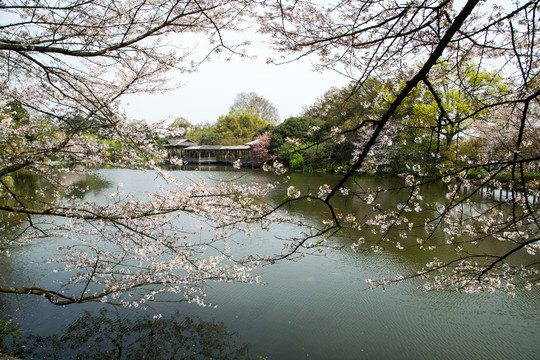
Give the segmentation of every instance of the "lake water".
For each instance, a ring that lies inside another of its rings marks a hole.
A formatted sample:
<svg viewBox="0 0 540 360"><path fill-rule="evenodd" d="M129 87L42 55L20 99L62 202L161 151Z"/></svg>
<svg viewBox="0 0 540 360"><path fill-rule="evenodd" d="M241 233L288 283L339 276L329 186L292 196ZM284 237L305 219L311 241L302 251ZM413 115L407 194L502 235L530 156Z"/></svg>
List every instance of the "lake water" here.
<svg viewBox="0 0 540 360"><path fill-rule="evenodd" d="M376 254L356 254L350 250L351 237L345 232L335 240L343 249L328 252L327 256L307 256L298 261L286 261L258 270L265 284L209 283L207 302L217 304L217 308L202 308L192 304L171 302L152 303L147 311L139 311L99 304L84 304L59 307L33 296L0 295L0 311L10 315L24 329L25 359L255 359L259 356L270 359L540 359L540 290L518 291L514 298L503 294L465 294L454 292L424 292L416 287L422 283L416 280L399 283L384 290L367 291L365 280L414 271L429 259L425 254L417 250L387 251ZM1 282L24 281L45 284L54 279L50 265L42 263L42 257L55 250L57 244L44 240L27 247L14 250L11 258L3 258L0 266ZM125 190L140 194L166 185L152 173L140 173L130 170L104 169L100 174L111 185L87 195L87 199L101 201L122 181ZM202 177L210 179L240 177L240 181L267 182L279 180L276 175L255 171L216 171L172 170L174 176L186 180ZM294 229L283 224L267 231L257 232L245 241L247 251L259 252L270 251L280 242L275 238L289 236ZM334 176L292 173L288 184L280 183L283 188L294 185L304 191L317 189L319 185L337 181ZM324 217L324 211L309 205L288 209L292 214L305 216L307 222L320 222ZM358 186L370 186L399 181L390 178L360 179ZM363 205L349 201L339 205L360 213ZM164 314L160 320L151 320L156 313ZM439 197L435 188L426 190ZM280 199L280 192L275 193L276 201Z"/></svg>

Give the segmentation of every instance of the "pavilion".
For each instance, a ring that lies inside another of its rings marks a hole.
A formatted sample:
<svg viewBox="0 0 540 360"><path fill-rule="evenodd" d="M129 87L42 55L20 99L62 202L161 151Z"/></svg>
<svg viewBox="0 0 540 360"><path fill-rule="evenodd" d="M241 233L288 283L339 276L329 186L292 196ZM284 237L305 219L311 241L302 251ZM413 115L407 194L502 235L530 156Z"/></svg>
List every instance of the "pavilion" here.
<svg viewBox="0 0 540 360"><path fill-rule="evenodd" d="M190 163L200 164L204 163L209 164L232 164L239 159L242 164L253 164L254 162L252 145L257 142L255 141L240 145L225 146L211 145L200 145L189 139L181 139L177 140L168 140L164 146L168 149L168 159L175 157L181 157L185 162Z"/></svg>

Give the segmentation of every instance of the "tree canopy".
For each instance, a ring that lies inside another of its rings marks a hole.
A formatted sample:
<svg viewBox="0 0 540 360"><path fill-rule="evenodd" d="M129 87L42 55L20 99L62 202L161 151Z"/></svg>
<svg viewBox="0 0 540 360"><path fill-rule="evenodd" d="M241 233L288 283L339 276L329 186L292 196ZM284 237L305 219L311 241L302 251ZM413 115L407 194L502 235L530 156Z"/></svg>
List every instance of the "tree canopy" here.
<svg viewBox="0 0 540 360"><path fill-rule="evenodd" d="M257 113L261 118L269 123L274 124L279 122L279 114L277 109L270 101L259 95L253 92L242 92L237 95L234 102L231 106L230 111L236 110L239 111L253 111Z"/></svg>
<svg viewBox="0 0 540 360"><path fill-rule="evenodd" d="M262 119L257 112L249 111L231 110L229 114L219 117L215 126L216 130L222 136L221 145L234 145L240 143L246 143L252 140L257 133L268 125L268 122Z"/></svg>

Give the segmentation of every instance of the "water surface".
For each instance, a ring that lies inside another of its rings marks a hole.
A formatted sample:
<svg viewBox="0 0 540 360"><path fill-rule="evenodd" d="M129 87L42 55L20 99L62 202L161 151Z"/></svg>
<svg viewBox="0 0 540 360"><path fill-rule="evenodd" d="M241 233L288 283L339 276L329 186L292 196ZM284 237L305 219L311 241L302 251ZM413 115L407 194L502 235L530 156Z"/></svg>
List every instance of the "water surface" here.
<svg viewBox="0 0 540 360"><path fill-rule="evenodd" d="M351 251L352 234L343 233L335 242L343 247L324 256L309 256L297 261L286 261L259 269L264 285L225 283L209 283L207 302L217 304L217 308L202 308L192 304L171 302L152 303L147 311L138 311L99 304L86 304L57 307L40 298L29 296L0 295L0 311L14 316L14 321L23 327L27 359L107 359L111 358L184 359L256 359L258 355L272 359L538 359L540 354L540 291L519 291L515 298L502 294L465 294L454 292L423 292L417 288L421 283L417 280L400 283L385 290L367 291L365 280L414 271L428 260L427 255L415 249L357 254ZM57 248L54 241L43 240L30 246L14 250L11 258L3 258L0 267L1 281L24 281L48 284L60 275L50 272L54 265L42 263L42 258ZM293 173L285 184L282 177L257 171L213 171L173 170L173 175L185 181L237 177L238 181L263 182L280 181L281 188L274 193L273 202L282 199L283 189L293 184L304 192L315 191L321 184L336 181L334 176ZM168 185L151 172L141 173L131 170L105 169L100 172L109 187L86 195L88 200L103 201L122 182L125 190L140 195ZM295 229L289 225L279 225L268 231L258 231L245 241L247 250L256 252L273 251L280 246L279 238L290 236ZM311 205L286 209L292 214L305 216L307 222L319 223L325 216L324 210ZM357 182L362 188L401 181L389 178L370 178ZM339 205L360 215L368 210L365 205L348 200ZM164 314L160 320L151 320L156 313ZM432 197L443 196L434 187Z"/></svg>

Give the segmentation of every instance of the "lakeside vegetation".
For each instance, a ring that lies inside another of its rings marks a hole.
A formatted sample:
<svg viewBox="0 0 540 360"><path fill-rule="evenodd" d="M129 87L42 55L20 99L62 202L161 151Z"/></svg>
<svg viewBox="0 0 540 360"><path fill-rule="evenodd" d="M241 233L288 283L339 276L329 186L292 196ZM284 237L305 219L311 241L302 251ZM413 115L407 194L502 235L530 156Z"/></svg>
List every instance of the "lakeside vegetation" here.
<svg viewBox="0 0 540 360"><path fill-rule="evenodd" d="M507 155L512 143L521 135L524 145L520 150L523 156L533 157L540 146L540 123L536 110L531 125L520 134L519 123L510 122L504 110L487 113L482 99L487 96L503 101L510 93L512 79L505 79L499 73L483 71L477 64L468 64L461 80L453 79L447 62L436 68L440 76L438 81L419 87L401 105L375 146L370 151L370 158L362 173L400 175L422 172L436 178L444 175L447 169L458 167L465 169L467 178L484 178L490 171L489 163ZM188 138L202 145L236 145L260 139L254 151L258 166L277 160L292 169L307 172L320 172L343 173L349 170L358 156L358 148L368 137L380 117L388 108L404 85L402 81L414 69L409 69L392 78L383 81L372 77L360 85L353 83L343 88L331 88L311 105L305 108L302 113L279 122L278 109L267 99L253 92L246 92L238 94L228 113L219 117L215 123L194 124L179 116L164 130L156 132L143 120L131 120L130 124L139 126L143 137L161 147L170 139ZM34 130L43 138L57 138L75 128L90 143L98 144L92 161L85 162L93 166L101 164L104 158L109 162L126 165L122 158L130 157L133 150L132 144L120 141L96 119L87 119L76 113L68 117L59 129L50 128L46 117L41 120L43 130ZM493 180L508 183L522 178L534 188L540 188L540 161L529 162L523 173L512 174L510 167L493 174ZM29 123L30 113L18 100L10 100L3 105L1 113L11 115L15 125L24 126ZM52 155L47 159L68 163L78 160L79 153L65 156Z"/></svg>
<svg viewBox="0 0 540 360"><path fill-rule="evenodd" d="M470 64L460 84L449 77L447 65L441 65L437 69L442 75L440 80L430 85L436 92L421 86L402 104L376 146L370 152L370 163L363 173L403 175L418 172L419 167L432 177L439 177L447 170L457 166L466 169L468 178L483 178L490 172L489 163L506 155L510 145L519 135L519 124L509 122L505 111L487 113L483 106L483 99L487 96L503 99L509 94L510 81L493 72L481 71L475 64ZM178 118L172 123L171 128L182 128L187 130L182 136L164 136L160 141L176 138L188 138L203 145L230 145L243 143L256 139L263 139L262 146L255 151L265 154L256 153L260 165L277 159L294 170L343 173L349 169L356 160L358 144L366 140L370 131L404 85L400 80L406 77L404 73L384 82L371 78L360 86L350 85L343 88L332 88L314 103L297 116L288 118L280 123L270 123L261 117L260 111L271 109L272 118L277 118L277 111L270 101L254 93L239 94L238 98L252 98L251 107L236 108L234 103L229 114L221 116L215 124L192 124L184 118ZM535 122L522 134L526 145L520 150L525 156L534 156L540 145L540 123ZM523 174L524 180L534 181L540 178L540 162L530 162ZM507 183L520 178L521 174L511 174L510 169L497 172L492 179ZM359 125L368 123L367 127L357 131ZM444 103L444 112L439 108L438 103Z"/></svg>

